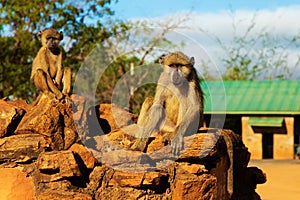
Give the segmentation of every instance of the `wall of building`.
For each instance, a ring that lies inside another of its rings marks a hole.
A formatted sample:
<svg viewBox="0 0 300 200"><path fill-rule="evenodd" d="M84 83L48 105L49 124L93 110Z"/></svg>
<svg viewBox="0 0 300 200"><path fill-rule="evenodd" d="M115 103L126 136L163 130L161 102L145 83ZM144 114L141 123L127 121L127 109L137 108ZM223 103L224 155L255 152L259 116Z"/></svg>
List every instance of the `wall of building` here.
<svg viewBox="0 0 300 200"><path fill-rule="evenodd" d="M273 132L273 141L272 143L273 147L273 156L272 154L273 159L294 159L294 117L284 117L284 123L285 133L279 133ZM263 159L263 134L272 134L272 133L266 133L270 131L265 127L266 131L259 132L255 132L252 127L248 124L249 116L242 116L242 137L243 141L248 148L251 153L251 159Z"/></svg>
<svg viewBox="0 0 300 200"><path fill-rule="evenodd" d="M245 145L251 153L251 159L262 159L262 134L255 134L251 126L248 125L248 121L249 117L242 117L242 139Z"/></svg>

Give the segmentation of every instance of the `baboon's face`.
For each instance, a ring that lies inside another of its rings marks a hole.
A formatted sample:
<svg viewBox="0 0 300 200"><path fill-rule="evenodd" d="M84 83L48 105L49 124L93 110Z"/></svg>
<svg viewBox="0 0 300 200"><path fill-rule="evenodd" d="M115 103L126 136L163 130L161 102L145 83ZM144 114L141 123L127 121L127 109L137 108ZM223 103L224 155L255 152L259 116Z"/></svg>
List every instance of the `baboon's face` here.
<svg viewBox="0 0 300 200"><path fill-rule="evenodd" d="M173 64L172 64L167 67L172 68L170 69L174 70L181 76L187 78L188 76L191 72L191 65L174 64Z"/></svg>
<svg viewBox="0 0 300 200"><path fill-rule="evenodd" d="M181 83L182 81L187 79L192 70L194 62L194 58L188 58L187 56L180 52L175 52L161 58L160 62L163 66L166 73L167 71L167 74L170 74L171 80L175 85L177 85Z"/></svg>
<svg viewBox="0 0 300 200"><path fill-rule="evenodd" d="M49 50L55 54L55 52L59 51L59 43L63 38L63 33L61 32L59 32L51 28L38 33L38 37L39 37L41 41L43 46L47 47Z"/></svg>

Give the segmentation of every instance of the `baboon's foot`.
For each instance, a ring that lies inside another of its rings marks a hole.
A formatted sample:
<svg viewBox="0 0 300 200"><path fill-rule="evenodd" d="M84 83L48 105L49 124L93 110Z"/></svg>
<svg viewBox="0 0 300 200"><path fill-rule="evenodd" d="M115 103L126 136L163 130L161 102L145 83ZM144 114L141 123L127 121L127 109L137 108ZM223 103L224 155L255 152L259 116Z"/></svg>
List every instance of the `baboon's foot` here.
<svg viewBox="0 0 300 200"><path fill-rule="evenodd" d="M68 107L72 107L72 102L71 98L67 95L66 94L62 100L61 98L61 102L66 104Z"/></svg>
<svg viewBox="0 0 300 200"><path fill-rule="evenodd" d="M136 151L140 151L145 152L147 148L148 142L148 138L139 138L141 139L137 139L137 141L129 148L132 150Z"/></svg>
<svg viewBox="0 0 300 200"><path fill-rule="evenodd" d="M64 96L61 92L57 92L55 95L56 99L60 101L61 100L65 97Z"/></svg>

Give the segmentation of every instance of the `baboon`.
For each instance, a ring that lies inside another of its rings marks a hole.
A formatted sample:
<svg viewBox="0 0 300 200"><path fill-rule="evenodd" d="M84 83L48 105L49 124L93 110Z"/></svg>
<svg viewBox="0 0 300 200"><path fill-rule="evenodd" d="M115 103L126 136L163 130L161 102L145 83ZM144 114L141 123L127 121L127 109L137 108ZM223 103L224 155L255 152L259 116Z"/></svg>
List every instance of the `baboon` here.
<svg viewBox="0 0 300 200"><path fill-rule="evenodd" d="M171 141L171 149L172 153L177 154L183 149L183 136L195 133L202 126L203 120L203 93L200 86L199 81L194 65L194 57L189 58L181 52L174 52L160 58L159 61L163 68L163 71L159 78L154 98L148 97L144 102L141 109L137 124L141 128L137 135L138 138L131 148L131 149L136 150L145 151L148 142L148 138L153 132L158 131L162 133L164 138L168 141Z"/></svg>
<svg viewBox="0 0 300 200"><path fill-rule="evenodd" d="M43 44L33 62L32 66L31 79L39 90L45 94L58 100L62 99L70 93L71 85L71 72L70 68L63 68L62 63L62 54L61 50L59 46L59 42L63 39L63 33L57 31L51 28L38 32L37 36L40 41ZM63 86L62 93L60 90L60 86Z"/></svg>

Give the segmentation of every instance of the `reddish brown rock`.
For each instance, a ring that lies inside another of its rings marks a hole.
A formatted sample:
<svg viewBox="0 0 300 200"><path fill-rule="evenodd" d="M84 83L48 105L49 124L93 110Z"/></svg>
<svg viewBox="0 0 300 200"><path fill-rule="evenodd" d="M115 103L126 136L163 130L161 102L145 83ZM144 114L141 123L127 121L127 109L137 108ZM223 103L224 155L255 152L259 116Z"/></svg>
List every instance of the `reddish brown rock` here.
<svg viewBox="0 0 300 200"><path fill-rule="evenodd" d="M40 181L43 182L49 182L58 180L67 177L77 177L81 176L81 172L73 153L70 151L53 151L51 152L47 152L41 153L39 157L38 156L37 167L40 172Z"/></svg>
<svg viewBox="0 0 300 200"><path fill-rule="evenodd" d="M84 97L83 96L75 95L77 94L72 94L71 97L72 102L73 116L73 120L80 123L81 121L86 120L85 111L86 113L86 101Z"/></svg>
<svg viewBox="0 0 300 200"><path fill-rule="evenodd" d="M130 173L126 172L116 171L113 176L113 177L109 183L110 186L118 185L121 187L132 187L137 188L141 186L144 178L144 173Z"/></svg>
<svg viewBox="0 0 300 200"><path fill-rule="evenodd" d="M6 134L4 138L0 138L0 167L12 168L16 167L23 169L20 178L24 178L34 185L26 189L36 195L36 199L97 199L151 199L155 200L182 199L186 200L191 199L220 199L224 200L235 199L251 200L260 198L255 191L256 185L265 182L266 178L263 172L257 168L247 168L250 155L239 136L231 131L215 129L203 130L196 134L184 138L184 148L179 157L170 152L170 146L165 143L160 135L151 138L148 148L148 153L128 150L134 141L134 130L120 130L119 127L126 127L135 120L135 116L113 105L106 105L96 106L94 117L91 109L86 111L84 98L72 94L73 107L44 97L40 99L38 103L30 109L26 108L26 113L15 132L16 135ZM7 181L8 188L15 188L10 194L2 192L1 169L0 172L0 194L9 199L27 199L26 193L20 198L15 190L22 184L17 181L17 186L12 187L11 182ZM85 147L77 142L77 132L88 134L81 138ZM97 134L105 127L104 135ZM9 104L17 109L24 107L15 105ZM91 123L93 116L96 120ZM97 163L93 155L97 158Z"/></svg>
<svg viewBox="0 0 300 200"><path fill-rule="evenodd" d="M130 135L123 132L124 131L120 129L118 130L113 131L106 135L107 139L111 141L116 145L120 147L125 149L129 149L134 143L136 139L136 138Z"/></svg>
<svg viewBox="0 0 300 200"><path fill-rule="evenodd" d="M119 129L121 127L126 126L132 123L137 121L137 116L124 110L113 104L100 104L99 113L99 118L105 119L109 123L111 130Z"/></svg>
<svg viewBox="0 0 300 200"><path fill-rule="evenodd" d="M19 108L25 110L26 112L32 109L33 106L29 104L28 104L26 100L21 100L21 99L19 100L12 100L6 101L8 104Z"/></svg>
<svg viewBox="0 0 300 200"><path fill-rule="evenodd" d="M93 200L92 195L83 193L75 192L43 192L45 193L41 193L38 197L39 200Z"/></svg>
<svg viewBox="0 0 300 200"><path fill-rule="evenodd" d="M8 134L9 135L13 134L14 130L16 129L18 124L22 118L26 111L14 105L9 104L5 101L4 100L0 100L0 138L3 137Z"/></svg>
<svg viewBox="0 0 300 200"><path fill-rule="evenodd" d="M44 95L40 99L38 104L33 107L30 111L26 113L14 134L22 134L35 133L43 135L47 137L51 142L50 146L54 150L60 150L67 149L74 143L75 143L78 137L72 116L73 110L67 104L59 102L55 100L51 100Z"/></svg>
<svg viewBox="0 0 300 200"><path fill-rule="evenodd" d="M150 172L145 172L142 184L142 188L146 188L156 192L154 193L165 193L166 191L169 187L169 181L168 183L169 174L168 174L164 172L157 172L154 171Z"/></svg>
<svg viewBox="0 0 300 200"><path fill-rule="evenodd" d="M190 199L197 200L212 200L214 199L213 195L217 181L215 177L214 177L210 175L206 174L198 177L196 176L184 175L180 175L176 177L175 188L173 192L172 199L175 200L186 200Z"/></svg>
<svg viewBox="0 0 300 200"><path fill-rule="evenodd" d="M89 177L89 182L87 186L87 189L90 191L94 192L98 190L98 188L102 188L100 187L106 188L108 185L113 176L115 170L112 168L104 165L102 166L96 166L90 174Z"/></svg>
<svg viewBox="0 0 300 200"><path fill-rule="evenodd" d="M19 170L18 169L6 168L0 168L0 199L3 200L21 200L19 199L26 200L31 200L35 199L35 195L34 184L31 178L26 177L26 175Z"/></svg>
<svg viewBox="0 0 300 200"><path fill-rule="evenodd" d="M181 163L179 163L178 168L179 173L183 173L182 174L186 173L198 175L201 174L206 173L208 172L205 166L200 164Z"/></svg>
<svg viewBox="0 0 300 200"><path fill-rule="evenodd" d="M27 162L38 157L40 153L44 151L49 145L44 138L44 137L38 134L27 134L23 135L15 135L8 137L7 137L0 139L0 162L8 161L11 162L11 161L16 162Z"/></svg>
<svg viewBox="0 0 300 200"><path fill-rule="evenodd" d="M105 188L101 188L96 192L95 196L95 200L129 200L144 199L148 199L159 200L164 198L162 197L161 199L159 196L156 198L151 198L147 195L147 191L143 190L141 190L129 187L119 188L121 187L109 187Z"/></svg>
<svg viewBox="0 0 300 200"><path fill-rule="evenodd" d="M60 113L57 107L58 103L57 103L55 107L52 105L52 101L45 97L46 98L41 98L40 103L36 106L34 106L32 110L27 113L26 114L20 123L16 131L14 132L17 134L22 134L35 133L50 137L51 137L52 133L54 133L58 131L58 129L61 129L60 124L62 124ZM53 103L55 103L54 100Z"/></svg>
<svg viewBox="0 0 300 200"><path fill-rule="evenodd" d="M155 165L154 161L146 154L142 152L134 151L120 150L116 150L114 151L106 152L102 154L102 158L101 162L103 163L111 166L124 164L124 163L143 164L147 166Z"/></svg>
<svg viewBox="0 0 300 200"><path fill-rule="evenodd" d="M122 127L132 124L137 121L137 116L124 110L113 104L101 104L99 105L90 107L87 111L86 114L86 120L88 125L89 135L90 136L98 136L104 134L110 133L112 131L119 130L121 126Z"/></svg>
<svg viewBox="0 0 300 200"><path fill-rule="evenodd" d="M178 160L192 162L198 161L203 158L210 159L214 160L213 156L214 157L222 156L218 154L223 154L223 149L225 153L226 146L224 145L224 141L220 141L221 130L216 129L214 130L210 130L209 132L205 132L192 135L184 138L184 149L181 153Z"/></svg>
<svg viewBox="0 0 300 200"><path fill-rule="evenodd" d="M167 183L168 177L166 173L156 172L139 172L135 173L129 172L115 171L115 172L112 179L110 180L109 185L109 186L122 187L145 188L149 188L155 191L162 191L166 189L168 185Z"/></svg>
<svg viewBox="0 0 300 200"><path fill-rule="evenodd" d="M91 154L86 147L80 144L75 143L75 144L72 145L69 150L74 152L78 154L84 163L87 168L89 169L93 169L95 165L95 164L97 161L97 159L92 155Z"/></svg>
<svg viewBox="0 0 300 200"><path fill-rule="evenodd" d="M161 149L165 146L165 141L164 141L162 136L160 134L156 134L158 135L154 138L153 137L153 141L150 141L152 142L148 145L147 149L147 153L149 153L157 151Z"/></svg>

